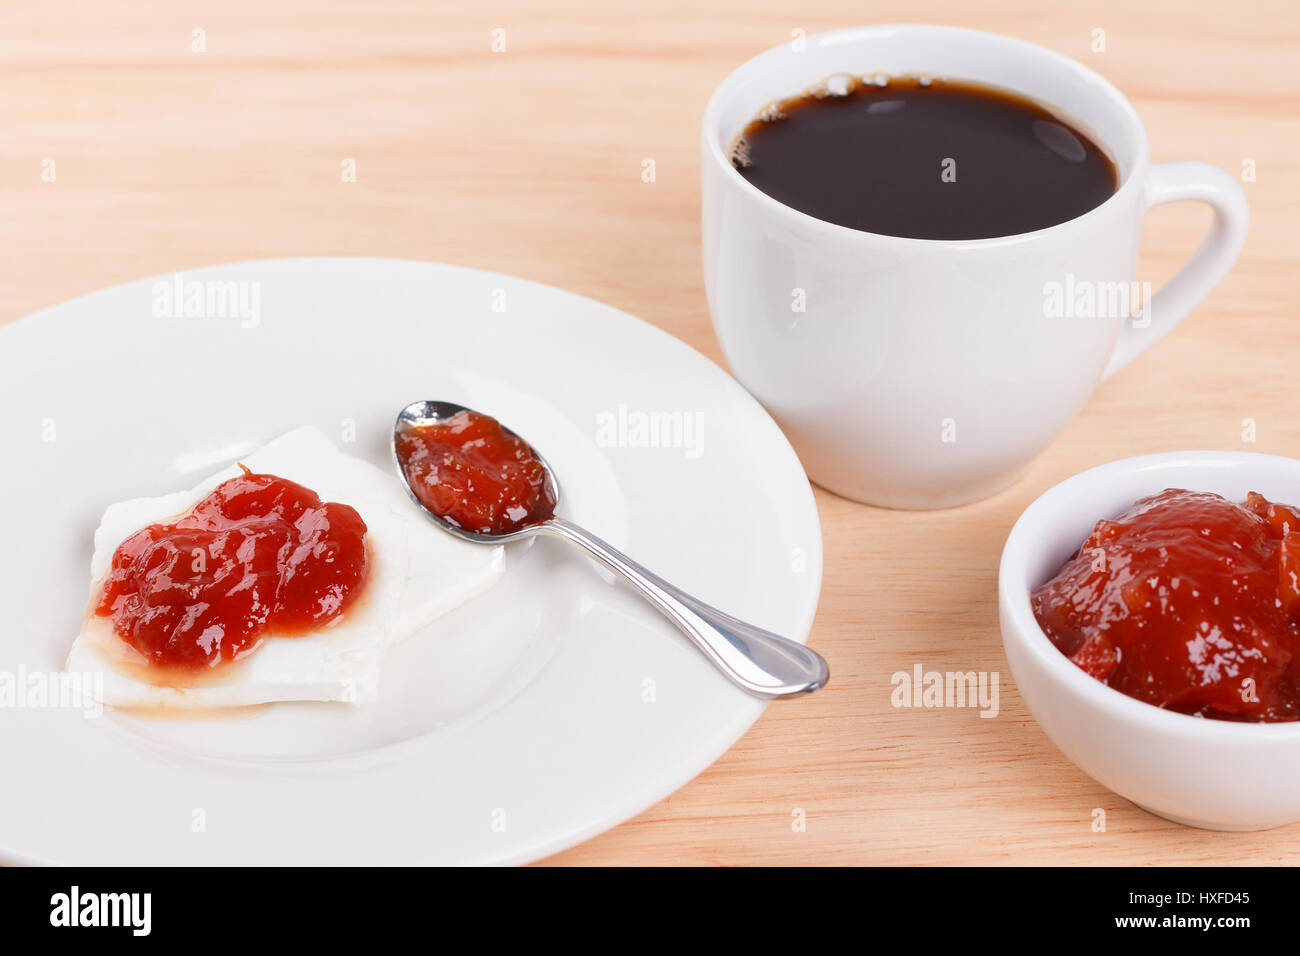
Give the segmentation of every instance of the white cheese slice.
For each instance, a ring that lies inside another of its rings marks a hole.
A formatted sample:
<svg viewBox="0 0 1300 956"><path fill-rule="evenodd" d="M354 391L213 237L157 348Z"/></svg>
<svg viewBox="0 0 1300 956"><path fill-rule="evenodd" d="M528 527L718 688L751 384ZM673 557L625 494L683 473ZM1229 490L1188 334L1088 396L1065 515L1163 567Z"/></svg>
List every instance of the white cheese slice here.
<svg viewBox="0 0 1300 956"><path fill-rule="evenodd" d="M269 635L254 652L182 687L163 685L136 660L140 656L114 635L109 619L89 615L70 653L65 669L75 672L103 673L102 703L115 706L217 708L290 700L366 702L375 698L386 648L431 623L434 619L489 588L504 572L504 548L465 543L438 529L411 503L397 477L341 452L317 429L305 427L284 434L241 460L253 472L274 474L309 487L324 500L352 505L366 523L371 565L363 593L338 620L316 633L294 637ZM92 600L97 593L119 543L146 525L175 520L222 482L241 474L237 464L214 475L189 491L109 505L97 530L91 566Z"/></svg>

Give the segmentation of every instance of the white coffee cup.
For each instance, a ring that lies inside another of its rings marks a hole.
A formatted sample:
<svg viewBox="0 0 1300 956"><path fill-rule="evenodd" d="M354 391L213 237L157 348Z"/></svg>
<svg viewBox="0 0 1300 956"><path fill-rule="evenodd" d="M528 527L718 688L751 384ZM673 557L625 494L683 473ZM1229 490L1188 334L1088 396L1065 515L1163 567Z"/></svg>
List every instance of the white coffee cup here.
<svg viewBox="0 0 1300 956"><path fill-rule="evenodd" d="M820 34L762 53L724 79L707 107L703 124L703 263L715 331L734 374L780 422L813 480L832 491L868 503L900 508L940 508L977 500L1010 485L1077 414L1097 385L1168 333L1211 291L1240 254L1249 221L1247 201L1234 177L1199 161L1150 165L1147 133L1132 106L1114 86L1081 64L1047 49L995 34L950 27L871 26ZM993 239L949 241L900 238L867 233L813 218L766 195L741 176L729 161L733 139L762 108L844 73L856 77L927 75L986 83L1028 95L1094 137L1118 165L1120 186L1108 200L1078 218L1035 232ZM1142 216L1152 206L1180 200L1207 202L1215 213L1209 235L1184 267L1138 314L1124 314L1134 274Z"/></svg>

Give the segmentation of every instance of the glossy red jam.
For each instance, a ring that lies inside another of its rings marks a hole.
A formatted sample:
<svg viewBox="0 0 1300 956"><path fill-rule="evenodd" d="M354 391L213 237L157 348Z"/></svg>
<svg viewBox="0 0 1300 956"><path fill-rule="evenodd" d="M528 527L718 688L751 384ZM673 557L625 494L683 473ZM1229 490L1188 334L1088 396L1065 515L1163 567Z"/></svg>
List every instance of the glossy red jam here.
<svg viewBox="0 0 1300 956"><path fill-rule="evenodd" d="M1054 578L1032 593L1032 606L1038 621L1054 644L1089 675L1139 700L1187 714L1238 721L1291 721L1300 716L1300 511L1251 493L1240 506L1214 494L1171 489L1141 500L1118 518L1099 522L1079 550Z"/></svg>
<svg viewBox="0 0 1300 956"><path fill-rule="evenodd" d="M150 525L125 540L117 549L94 613L111 618L117 634L155 666L188 670L208 668L251 652L267 633L300 634L330 623L357 597L365 581L368 563L365 541L366 526L354 508L339 503L325 503L311 490L277 476L246 473L222 483L175 523Z"/></svg>
<svg viewBox="0 0 1300 956"><path fill-rule="evenodd" d="M409 427L398 434L396 441L397 458L416 497L428 510L460 528L479 534L506 534L553 516L557 496L545 469L529 445L490 416L466 410L437 423Z"/></svg>

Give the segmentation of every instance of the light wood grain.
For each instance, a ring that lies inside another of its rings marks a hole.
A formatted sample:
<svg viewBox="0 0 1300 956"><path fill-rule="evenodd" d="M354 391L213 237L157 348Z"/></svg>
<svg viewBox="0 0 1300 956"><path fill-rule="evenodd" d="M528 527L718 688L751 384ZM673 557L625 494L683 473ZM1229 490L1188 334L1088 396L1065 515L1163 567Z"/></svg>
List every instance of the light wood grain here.
<svg viewBox="0 0 1300 956"><path fill-rule="evenodd" d="M1019 701L1001 650L994 603L999 548L1016 516L1042 489L1083 468L1126 455L1200 446L1300 455L1296 373L1300 350L1297 237L1300 207L1300 17L1293 3L1141 2L1046 4L1038 0L898 4L837 0L808 5L762 0L611 5L589 0L486 3L47 2L12 0L0 36L0 240L0 322L126 279L225 261L297 254L358 254L435 260L492 269L562 286L646 318L721 362L707 316L699 259L697 126L711 89L744 58L805 31L903 19L986 28L1037 42L1083 61L1126 90L1148 125L1155 160L1204 159L1236 172L1252 157L1258 181L1246 185L1255 219L1243 257L1225 283L1166 342L1099 390L1082 415L1013 489L978 505L941 513L889 513L818 492L827 567L812 643L833 662L833 684L811 699L774 705L736 747L692 783L633 821L553 859L556 863L1268 863L1300 859L1300 825L1252 835L1195 831L1155 819L1090 781L1054 749ZM919 662L931 668L1002 672L1002 716L982 721L974 710L899 711L890 706L890 674ZM1147 220L1139 276L1162 280L1188 256L1208 218L1202 209L1160 208ZM1256 420L1258 442L1242 446L1242 419ZM343 159L356 159L358 182L341 183ZM1107 52L1090 52L1091 30L1106 30ZM506 53L490 52L491 30L506 30ZM640 181L642 158L655 159L657 182ZM207 53L190 52L193 29L206 31ZM1109 812L1105 834L1089 827L1096 807ZM41 182L42 159L55 159L57 182ZM807 812L807 832L792 832L793 809Z"/></svg>

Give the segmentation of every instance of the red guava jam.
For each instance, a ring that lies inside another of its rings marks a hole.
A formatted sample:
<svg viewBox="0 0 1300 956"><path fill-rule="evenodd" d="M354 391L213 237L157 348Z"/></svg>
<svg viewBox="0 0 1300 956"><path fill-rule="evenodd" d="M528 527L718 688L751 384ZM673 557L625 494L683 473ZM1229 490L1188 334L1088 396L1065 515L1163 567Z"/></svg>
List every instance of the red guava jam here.
<svg viewBox="0 0 1300 956"><path fill-rule="evenodd" d="M175 523L150 525L125 540L115 552L94 613L111 618L117 636L143 655L149 665L186 670L206 669L252 652L268 633L298 635L326 625L340 616L361 590L367 573L366 526L357 512L347 505L322 502L316 492L274 475L249 473L223 482Z"/></svg>
<svg viewBox="0 0 1300 956"><path fill-rule="evenodd" d="M1117 519L1099 521L1078 552L1056 576L1031 594L1032 608L1041 627L1057 647L1089 675L1138 700L1190 715L1237 721L1274 722L1300 719L1300 528L1300 511L1253 493L1240 505L1215 494L1172 489L1139 501Z"/></svg>
<svg viewBox="0 0 1300 956"><path fill-rule="evenodd" d="M459 528L478 534L496 535L513 532L553 516L557 496L545 468L529 445L490 416L464 409L443 421L404 428L396 437L396 455L415 497L431 512Z"/></svg>

